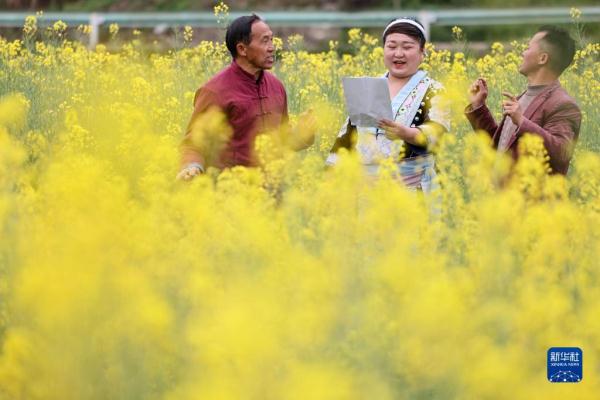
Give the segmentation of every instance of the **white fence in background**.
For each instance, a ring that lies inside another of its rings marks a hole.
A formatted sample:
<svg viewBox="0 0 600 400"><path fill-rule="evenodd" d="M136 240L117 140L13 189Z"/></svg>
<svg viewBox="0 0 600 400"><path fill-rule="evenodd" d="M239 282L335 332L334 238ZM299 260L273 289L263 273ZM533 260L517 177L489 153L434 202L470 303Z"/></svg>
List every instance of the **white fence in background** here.
<svg viewBox="0 0 600 400"><path fill-rule="evenodd" d="M395 17L400 16L415 17L422 22L429 36L432 26L459 26L534 25L549 23L567 23L571 21L570 8L562 7L556 8L488 9L418 10L396 10L349 12L307 11L284 11L258 12L272 27L309 27L313 26L326 27L381 27ZM213 12L169 12L151 13L143 12L115 13L107 12L89 13L47 12L38 18L38 24L42 26L61 20L70 26L91 25L90 46L94 46L98 43L100 30L103 26L115 23L122 27L131 28L181 27L186 26L209 28L220 26ZM22 26L26 17L33 13L23 12L0 12L0 27L17 27ZM600 22L600 7L592 6L590 7L580 7L582 23ZM233 12L229 16L230 20L247 13Z"/></svg>

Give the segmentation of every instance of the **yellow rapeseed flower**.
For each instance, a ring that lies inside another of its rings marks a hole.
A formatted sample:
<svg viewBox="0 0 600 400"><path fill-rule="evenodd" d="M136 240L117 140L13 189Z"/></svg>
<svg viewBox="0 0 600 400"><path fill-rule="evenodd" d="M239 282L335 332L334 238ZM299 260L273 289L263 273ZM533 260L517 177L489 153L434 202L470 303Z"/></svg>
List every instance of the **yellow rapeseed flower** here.
<svg viewBox="0 0 600 400"><path fill-rule="evenodd" d="M113 23L109 25L109 32L112 37L114 37L118 34L119 30L119 26L117 23Z"/></svg>

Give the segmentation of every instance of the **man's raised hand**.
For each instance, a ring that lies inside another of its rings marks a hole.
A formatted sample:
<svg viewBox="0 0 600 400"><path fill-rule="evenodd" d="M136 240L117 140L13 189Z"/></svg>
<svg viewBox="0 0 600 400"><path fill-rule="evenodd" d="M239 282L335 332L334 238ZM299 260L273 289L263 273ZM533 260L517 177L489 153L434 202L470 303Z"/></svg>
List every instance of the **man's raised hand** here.
<svg viewBox="0 0 600 400"><path fill-rule="evenodd" d="M477 108L485 104L488 94L488 89L486 81L481 77L474 81L469 90L469 101L473 109Z"/></svg>
<svg viewBox="0 0 600 400"><path fill-rule="evenodd" d="M509 100L504 100L502 104L503 108L503 115L509 116L514 124L514 125L519 126L521 125L523 118L523 113L516 97L510 93L504 92L501 94Z"/></svg>

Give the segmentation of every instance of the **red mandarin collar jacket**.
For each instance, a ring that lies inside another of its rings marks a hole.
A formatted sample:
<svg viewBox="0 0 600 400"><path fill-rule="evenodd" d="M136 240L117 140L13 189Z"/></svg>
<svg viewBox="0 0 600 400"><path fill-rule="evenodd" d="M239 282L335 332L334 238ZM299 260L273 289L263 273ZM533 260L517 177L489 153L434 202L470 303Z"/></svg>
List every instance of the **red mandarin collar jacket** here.
<svg viewBox="0 0 600 400"><path fill-rule="evenodd" d="M287 94L283 85L273 74L263 70L258 78L245 71L235 62L217 74L196 92L194 103L195 108L182 145L182 167L194 161L208 167L205 163L209 158L215 158L213 165L218 168L232 167L237 165L248 166L257 166L257 161L254 155L254 142L257 135L267 131L277 129L288 122ZM194 146L190 138L192 124L197 117L212 107L217 107L224 113L228 122L233 130L233 134L219 157L210 157Z"/></svg>

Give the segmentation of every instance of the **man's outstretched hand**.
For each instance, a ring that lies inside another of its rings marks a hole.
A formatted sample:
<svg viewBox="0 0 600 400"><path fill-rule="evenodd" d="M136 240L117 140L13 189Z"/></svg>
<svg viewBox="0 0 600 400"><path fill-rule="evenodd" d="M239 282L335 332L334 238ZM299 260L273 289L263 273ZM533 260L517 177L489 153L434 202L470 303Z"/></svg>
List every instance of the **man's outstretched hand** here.
<svg viewBox="0 0 600 400"><path fill-rule="evenodd" d="M318 127L318 122L311 108L298 116L298 121L295 130L294 139L291 148L296 151L305 149L309 147L314 143L316 131Z"/></svg>

